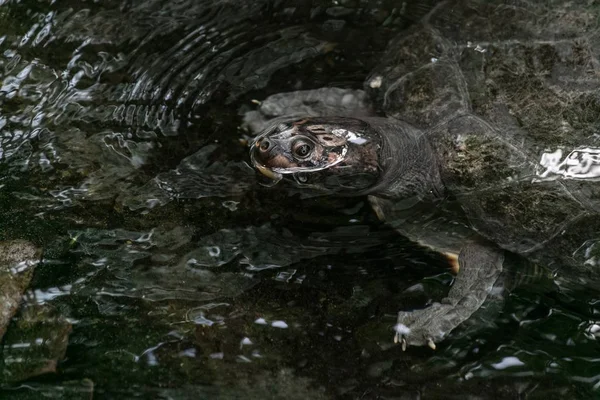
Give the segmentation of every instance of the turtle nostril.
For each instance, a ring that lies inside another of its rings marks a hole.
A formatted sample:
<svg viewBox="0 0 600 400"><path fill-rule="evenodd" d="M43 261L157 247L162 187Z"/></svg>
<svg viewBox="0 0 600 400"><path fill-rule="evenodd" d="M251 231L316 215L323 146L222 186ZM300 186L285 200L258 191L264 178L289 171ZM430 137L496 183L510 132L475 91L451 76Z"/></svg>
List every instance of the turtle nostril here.
<svg viewBox="0 0 600 400"><path fill-rule="evenodd" d="M263 152L265 152L269 150L271 146L271 144L269 140L268 139L263 139L260 143L259 145L259 149Z"/></svg>

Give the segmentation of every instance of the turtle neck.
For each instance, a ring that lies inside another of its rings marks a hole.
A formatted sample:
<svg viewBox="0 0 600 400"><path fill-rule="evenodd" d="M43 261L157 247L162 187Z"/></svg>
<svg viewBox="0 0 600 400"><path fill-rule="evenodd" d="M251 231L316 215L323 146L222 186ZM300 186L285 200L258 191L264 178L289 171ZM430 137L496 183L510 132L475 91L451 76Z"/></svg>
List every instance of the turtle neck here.
<svg viewBox="0 0 600 400"><path fill-rule="evenodd" d="M379 152L379 160L382 173L380 181L369 190L369 194L394 199L407 199L415 196L419 200L438 197L445 191L440 174L438 160L434 151L423 132L404 122L387 118L364 118L382 137L382 147Z"/></svg>

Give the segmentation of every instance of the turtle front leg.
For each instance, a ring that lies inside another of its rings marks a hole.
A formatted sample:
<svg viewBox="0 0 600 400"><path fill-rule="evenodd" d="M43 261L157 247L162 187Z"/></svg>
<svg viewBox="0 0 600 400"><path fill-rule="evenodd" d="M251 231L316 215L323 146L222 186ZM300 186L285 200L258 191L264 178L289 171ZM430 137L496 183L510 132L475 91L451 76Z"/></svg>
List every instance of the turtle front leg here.
<svg viewBox="0 0 600 400"><path fill-rule="evenodd" d="M282 93L272 95L260 102L257 110L246 112L244 116L244 126L254 133L258 133L265 128L269 120L280 117L309 116L374 116L366 94L363 90L346 89L331 87Z"/></svg>
<svg viewBox="0 0 600 400"><path fill-rule="evenodd" d="M423 346L428 345L431 349L436 349L436 343L440 341L459 325L469 318L472 314L480 308L490 293L500 276L504 259L504 251L491 245L485 245L477 243L470 243L461 250L458 259L460 269L456 279L448 294L440 303L435 303L427 308L410 312L399 311L394 341L401 344L404 351L407 345Z"/></svg>

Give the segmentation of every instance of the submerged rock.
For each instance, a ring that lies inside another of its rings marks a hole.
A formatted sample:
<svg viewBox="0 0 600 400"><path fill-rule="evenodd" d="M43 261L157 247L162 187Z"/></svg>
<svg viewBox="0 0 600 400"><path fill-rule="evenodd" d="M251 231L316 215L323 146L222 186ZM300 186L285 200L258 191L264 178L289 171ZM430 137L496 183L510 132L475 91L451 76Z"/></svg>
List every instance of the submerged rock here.
<svg viewBox="0 0 600 400"><path fill-rule="evenodd" d="M47 373L56 373L58 362L64 359L72 326L65 317L56 312L54 308L47 304L40 305L36 304L27 305L18 315L5 336L2 352L4 366L0 379L9 382L16 382Z"/></svg>
<svg viewBox="0 0 600 400"><path fill-rule="evenodd" d="M8 324L17 311L23 294L29 284L35 267L39 262L41 255L41 250L31 243L23 240L10 241L0 242L0 339L4 336Z"/></svg>

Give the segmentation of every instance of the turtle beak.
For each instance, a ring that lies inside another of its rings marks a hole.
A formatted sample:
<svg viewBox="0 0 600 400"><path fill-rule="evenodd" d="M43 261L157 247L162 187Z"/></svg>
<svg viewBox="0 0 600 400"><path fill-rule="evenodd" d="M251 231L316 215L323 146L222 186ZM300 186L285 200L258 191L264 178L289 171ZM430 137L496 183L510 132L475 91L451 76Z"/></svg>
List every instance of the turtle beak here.
<svg viewBox="0 0 600 400"><path fill-rule="evenodd" d="M268 183L263 183L261 182L262 185L270 187L276 185L282 178L282 174L272 171L266 167L265 167L261 165L255 165L258 171L268 178L272 181Z"/></svg>

